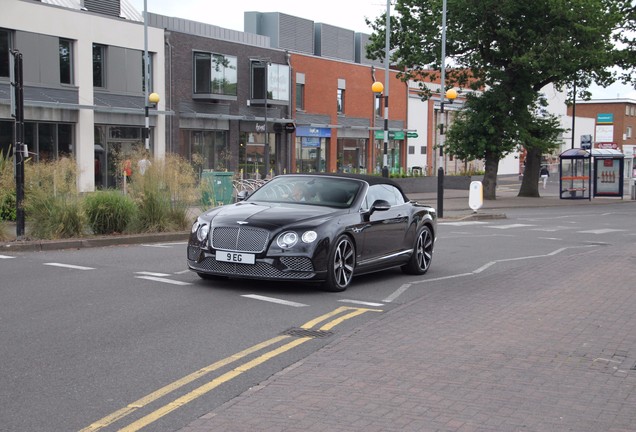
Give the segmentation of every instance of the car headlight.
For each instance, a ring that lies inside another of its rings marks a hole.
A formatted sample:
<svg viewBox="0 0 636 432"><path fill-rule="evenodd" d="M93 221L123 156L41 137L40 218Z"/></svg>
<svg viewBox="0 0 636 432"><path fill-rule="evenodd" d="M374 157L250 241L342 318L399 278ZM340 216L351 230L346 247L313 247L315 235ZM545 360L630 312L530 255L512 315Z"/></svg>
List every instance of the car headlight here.
<svg viewBox="0 0 636 432"><path fill-rule="evenodd" d="M282 233L278 236L277 241L278 246L284 249L288 249L294 246L298 241L298 236L295 232L286 232Z"/></svg>
<svg viewBox="0 0 636 432"><path fill-rule="evenodd" d="M201 224L197 232L197 239L201 242L205 241L207 238L209 233L210 227L209 225L205 224Z"/></svg>
<svg viewBox="0 0 636 432"><path fill-rule="evenodd" d="M305 232L304 232L301 238L304 243L310 243L314 242L317 238L317 233L314 231L307 231Z"/></svg>
<svg viewBox="0 0 636 432"><path fill-rule="evenodd" d="M200 225L199 221L198 220L194 222L191 229L191 232L194 233L197 231Z"/></svg>

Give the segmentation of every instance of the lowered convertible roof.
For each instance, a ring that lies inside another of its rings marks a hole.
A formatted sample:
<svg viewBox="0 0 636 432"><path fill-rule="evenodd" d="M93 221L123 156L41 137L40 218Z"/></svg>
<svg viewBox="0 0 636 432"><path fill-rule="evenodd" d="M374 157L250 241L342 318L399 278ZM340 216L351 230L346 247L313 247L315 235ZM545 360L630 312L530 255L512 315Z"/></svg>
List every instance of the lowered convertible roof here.
<svg viewBox="0 0 636 432"><path fill-rule="evenodd" d="M344 173L309 173L287 174L285 175L296 175L319 176L334 177L355 179L364 181L371 185L386 184L391 185L397 188L401 193L406 201L408 201L408 198L404 192L399 184L388 178L383 177L379 176L375 176L362 174Z"/></svg>

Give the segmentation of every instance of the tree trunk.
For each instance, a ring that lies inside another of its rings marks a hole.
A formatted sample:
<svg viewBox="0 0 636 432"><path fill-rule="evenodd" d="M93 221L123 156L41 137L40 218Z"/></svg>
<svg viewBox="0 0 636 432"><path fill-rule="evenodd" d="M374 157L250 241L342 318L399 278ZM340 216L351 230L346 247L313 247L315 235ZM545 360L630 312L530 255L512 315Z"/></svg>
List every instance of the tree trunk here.
<svg viewBox="0 0 636 432"><path fill-rule="evenodd" d="M483 198L486 200L496 200L496 194L497 176L499 163L499 159L492 153L487 152L485 156L485 172L483 180Z"/></svg>
<svg viewBox="0 0 636 432"><path fill-rule="evenodd" d="M518 197L540 197L539 190L539 179L541 160L541 150L535 148L527 150L524 173Z"/></svg>

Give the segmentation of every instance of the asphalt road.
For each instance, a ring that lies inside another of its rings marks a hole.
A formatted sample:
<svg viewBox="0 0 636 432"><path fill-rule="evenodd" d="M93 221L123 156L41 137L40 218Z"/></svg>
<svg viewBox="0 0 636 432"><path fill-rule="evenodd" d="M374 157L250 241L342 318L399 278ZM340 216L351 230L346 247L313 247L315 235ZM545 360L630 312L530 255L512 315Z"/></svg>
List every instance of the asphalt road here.
<svg viewBox="0 0 636 432"><path fill-rule="evenodd" d="M242 281L206 282L185 269L185 243L173 243L43 252L16 252L0 256L0 326L0 363L4 368L0 380L0 431L117 430L130 425L130 430L175 431L276 373L394 307L426 295L428 282L437 281L452 295L453 281L495 268L503 283L516 271L536 267L538 284L541 279L541 262L552 254L590 253L590 261L601 250L634 241L636 234L633 222L635 205L624 203L599 207L566 207L507 210L508 219L485 221L449 221L441 224L432 269L423 277L405 276L398 269L361 277L344 293L325 293L313 286ZM253 354L243 352L254 346Z"/></svg>

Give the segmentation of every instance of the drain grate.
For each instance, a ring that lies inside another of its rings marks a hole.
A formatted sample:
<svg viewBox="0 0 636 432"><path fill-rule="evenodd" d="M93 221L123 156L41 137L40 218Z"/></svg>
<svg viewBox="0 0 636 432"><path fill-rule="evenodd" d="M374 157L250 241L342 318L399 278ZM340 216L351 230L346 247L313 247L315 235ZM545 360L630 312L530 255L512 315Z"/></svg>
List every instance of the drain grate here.
<svg viewBox="0 0 636 432"><path fill-rule="evenodd" d="M334 334L330 331L317 330L298 328L291 328L281 333L285 335L296 337L302 337L321 338L328 337Z"/></svg>

